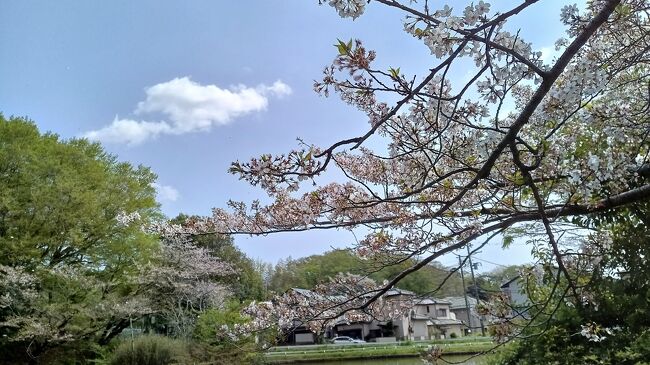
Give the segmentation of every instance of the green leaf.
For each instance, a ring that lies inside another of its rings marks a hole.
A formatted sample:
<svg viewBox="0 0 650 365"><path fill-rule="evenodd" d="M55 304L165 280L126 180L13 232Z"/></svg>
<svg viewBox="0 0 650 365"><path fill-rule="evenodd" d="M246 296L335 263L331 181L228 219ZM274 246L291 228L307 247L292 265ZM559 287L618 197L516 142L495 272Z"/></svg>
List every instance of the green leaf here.
<svg viewBox="0 0 650 365"><path fill-rule="evenodd" d="M505 235L503 238L502 248L505 249L509 247L514 241L514 237L510 235Z"/></svg>
<svg viewBox="0 0 650 365"><path fill-rule="evenodd" d="M337 47L340 56L341 55L347 55L349 49L345 42L344 42L339 39L337 39L338 42L339 43L334 46Z"/></svg>
<svg viewBox="0 0 650 365"><path fill-rule="evenodd" d="M391 67L389 70L388 70L392 77L395 79L399 78L400 72L400 68L395 69Z"/></svg>
<svg viewBox="0 0 650 365"><path fill-rule="evenodd" d="M516 171L513 177L513 181L515 185L520 186L525 184L525 180L521 172L517 171Z"/></svg>
<svg viewBox="0 0 650 365"><path fill-rule="evenodd" d="M339 55L347 55L351 52L352 48L352 39L351 39L346 43L342 41L339 39L337 39L338 43L334 46L338 48Z"/></svg>

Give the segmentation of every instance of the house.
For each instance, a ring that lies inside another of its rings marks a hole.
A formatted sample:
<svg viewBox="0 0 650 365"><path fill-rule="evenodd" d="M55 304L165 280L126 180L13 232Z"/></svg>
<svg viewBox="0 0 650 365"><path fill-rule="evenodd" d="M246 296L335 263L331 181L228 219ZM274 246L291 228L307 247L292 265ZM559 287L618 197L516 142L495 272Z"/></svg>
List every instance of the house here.
<svg viewBox="0 0 650 365"><path fill-rule="evenodd" d="M335 322L331 328L321 334L328 338L339 336L347 336L368 341L426 340L455 337L459 337L464 334L465 324L457 318L451 308L452 302L433 298L421 298L411 291L394 288L384 294L383 299L390 304L386 308L395 308L403 306L405 310L396 316L386 316L383 320L371 319L364 321L349 322L341 319ZM318 335L303 326L299 319L295 319L293 328L287 329L285 344L312 344L318 342ZM309 298L317 294L309 290L295 288L290 290L295 294Z"/></svg>
<svg viewBox="0 0 650 365"><path fill-rule="evenodd" d="M387 341L395 341L393 321L385 321L371 320L373 321L355 322L351 323L341 322L335 324L332 330L333 337L340 336L346 336L357 339L362 339L366 341L374 341L378 342Z"/></svg>
<svg viewBox="0 0 650 365"><path fill-rule="evenodd" d="M283 335L278 340L278 345L309 345L317 343L318 338L317 334L312 331L298 321L296 320L293 327L289 328L283 329Z"/></svg>
<svg viewBox="0 0 650 365"><path fill-rule="evenodd" d="M509 298L512 311L511 317L518 317L527 318L529 317L528 308L530 306L531 302L526 293L526 282L522 276L518 275L500 286L501 291Z"/></svg>
<svg viewBox="0 0 650 365"><path fill-rule="evenodd" d="M285 345L308 345L318 343L323 337L327 338L332 335L331 329L324 329L325 332L317 333L305 325L305 318L294 318L291 325L289 325L281 329L282 335L278 340L278 344ZM324 298L319 294L310 290L299 288L291 288L284 294L289 294L294 296L297 298L304 298L307 302L310 300L321 300Z"/></svg>
<svg viewBox="0 0 650 365"><path fill-rule="evenodd" d="M340 321L334 325L333 330L334 336L348 336L354 338L363 339L367 341L375 341L379 342L388 341L394 341L403 337L397 336L400 326L400 322L399 318L384 318L388 320L375 320L364 322L355 322L351 323ZM385 300L402 302L405 306L410 304L411 299L416 295L413 292L396 288L387 291L384 295Z"/></svg>
<svg viewBox="0 0 650 365"><path fill-rule="evenodd" d="M450 309L457 319L463 322L463 324L467 333L472 332L476 333L482 331L482 323L486 322L486 319L479 315L477 311L477 307L478 303L484 303L470 296L462 297L447 297L442 300L450 302Z"/></svg>
<svg viewBox="0 0 650 365"><path fill-rule="evenodd" d="M385 295L385 300L396 300L403 301L410 304L411 309L407 311L399 318L393 320L395 338L402 340L404 339L417 340L427 340L439 338L446 338L456 336L460 337L463 332L463 323L457 319L450 309L450 303L442 300L431 298L419 298L412 292L395 288L388 291Z"/></svg>
<svg viewBox="0 0 650 365"><path fill-rule="evenodd" d="M408 308L402 315L387 321L379 321L375 320L368 322L342 323L334 326L334 332L338 335L343 335L355 338L361 338L367 341L398 340L428 340L441 338L458 337L463 335L464 324L456 318L450 307L451 302L432 298L418 298L416 294L410 291L397 288L392 288L384 294L384 301L398 301Z"/></svg>
<svg viewBox="0 0 650 365"><path fill-rule="evenodd" d="M525 292L525 284L522 277L518 275L511 279L500 286L501 291L507 295L513 305L526 305L530 303L529 299Z"/></svg>

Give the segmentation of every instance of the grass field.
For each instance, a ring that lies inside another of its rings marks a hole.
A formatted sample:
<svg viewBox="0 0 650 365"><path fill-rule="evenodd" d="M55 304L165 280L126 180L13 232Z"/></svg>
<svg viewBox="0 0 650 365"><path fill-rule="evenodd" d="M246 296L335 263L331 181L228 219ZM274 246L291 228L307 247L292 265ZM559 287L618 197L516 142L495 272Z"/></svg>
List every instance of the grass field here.
<svg viewBox="0 0 650 365"><path fill-rule="evenodd" d="M444 354L472 354L490 350L494 345L489 339L469 338L465 341L461 340L447 341L387 343L373 343L354 345L324 345L281 347L272 349L266 353L266 363L271 364L284 364L302 362L334 360L365 359L417 356L428 347L434 345L440 347Z"/></svg>

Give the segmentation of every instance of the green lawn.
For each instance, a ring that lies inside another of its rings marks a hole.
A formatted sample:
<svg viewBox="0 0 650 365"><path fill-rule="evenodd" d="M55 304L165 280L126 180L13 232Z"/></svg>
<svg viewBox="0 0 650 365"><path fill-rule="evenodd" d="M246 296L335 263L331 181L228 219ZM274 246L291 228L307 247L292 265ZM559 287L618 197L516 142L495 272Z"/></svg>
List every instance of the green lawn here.
<svg viewBox="0 0 650 365"><path fill-rule="evenodd" d="M372 344L352 345L337 345L303 346L274 349L266 353L266 362L269 364L277 364L299 362L330 360L359 359L418 356L423 350L432 345L432 342L422 342L410 343L389 344L376 343ZM444 354L460 354L477 353L489 350L495 345L490 341L478 340L470 338L471 342L455 341L437 341L435 345L441 347Z"/></svg>

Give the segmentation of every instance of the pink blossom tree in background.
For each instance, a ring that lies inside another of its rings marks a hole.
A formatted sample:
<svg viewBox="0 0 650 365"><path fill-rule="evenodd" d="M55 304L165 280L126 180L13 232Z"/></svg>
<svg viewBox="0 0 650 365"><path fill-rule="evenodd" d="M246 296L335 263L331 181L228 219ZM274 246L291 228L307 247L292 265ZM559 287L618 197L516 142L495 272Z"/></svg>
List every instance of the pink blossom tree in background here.
<svg viewBox="0 0 650 365"><path fill-rule="evenodd" d="M145 269L139 279L141 287L140 294L147 306L152 309L151 313L156 313L165 318L175 335L184 338L190 338L198 315L206 310L222 308L230 294L228 287L218 280L237 272L231 265L212 255L207 249L194 245L191 241L171 240L162 242L159 260Z"/></svg>
<svg viewBox="0 0 650 365"><path fill-rule="evenodd" d="M326 97L335 94L367 115L368 132L320 147L303 143L299 148L280 155L266 154L246 162L233 162L229 172L265 191L272 200L271 204L229 202L230 209L215 208L211 217L191 220L184 228L190 233L266 234L317 229L362 229L369 233L353 246L358 255L378 266L394 265L412 257L418 261L385 283L351 292L339 303L329 303L328 309L339 306L340 312L367 310L400 280L443 255L470 247L475 251L496 238L519 233L532 243L539 260L556 269L553 290L575 306L582 306L589 289L578 281L579 271L589 270L589 262L575 257L590 252L597 256L608 234L575 226L573 218L612 211L649 198L648 157L650 70L649 3L643 0L590 0L585 10L542 1L547 6L556 6L567 33L554 44L558 55L551 63L543 61L541 52L508 25L511 20L531 12L536 0L526 0L508 10L497 12L484 0L452 8L428 1L366 0L322 0L320 4L332 6L341 17L356 19L371 7L387 6L403 17L406 36L415 38L431 51L431 68L419 74L404 74L399 67L381 69L372 65L381 55L365 47L361 40L339 41L335 60L324 69L322 79L313 85L316 92ZM347 179L317 186L302 194L316 177L329 170L339 170ZM471 75L462 82L452 82L466 72ZM311 316L316 319L328 311L324 308ZM400 59L387 61L399 65Z"/></svg>

